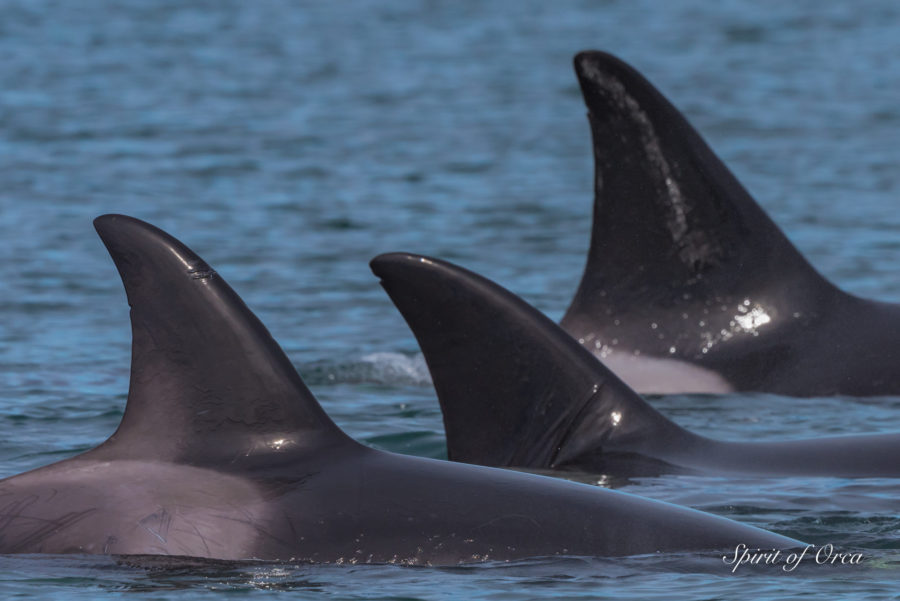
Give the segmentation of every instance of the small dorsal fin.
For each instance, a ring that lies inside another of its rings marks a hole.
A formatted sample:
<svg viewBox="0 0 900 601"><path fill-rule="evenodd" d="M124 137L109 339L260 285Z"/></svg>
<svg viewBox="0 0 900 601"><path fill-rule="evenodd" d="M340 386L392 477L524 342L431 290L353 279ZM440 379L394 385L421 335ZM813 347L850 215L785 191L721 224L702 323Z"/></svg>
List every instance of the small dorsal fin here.
<svg viewBox="0 0 900 601"><path fill-rule="evenodd" d="M372 270L409 325L421 347L433 379L443 413L449 454L451 460L499 466L554 467L577 460L580 455L606 448L637 452L661 437L662 430L669 434L684 431L653 409L551 320L510 292L483 277L446 262L417 255L394 253L376 257L371 263Z"/></svg>
<svg viewBox="0 0 900 601"><path fill-rule="evenodd" d="M676 108L638 72L614 56L598 51L579 52L573 61L589 113L595 160L595 195L593 227L586 268L578 291L561 324L580 337L592 331L590 326L600 323L599 334L652 355L697 360L709 342L699 331L685 332L686 323L702 325L715 337L721 332L744 333L734 316L739 304L762 313L768 329L779 327L801 313L808 317L821 301L837 290L816 272L776 226ZM660 327L646 340L642 340L651 323Z"/></svg>
<svg viewBox="0 0 900 601"><path fill-rule="evenodd" d="M187 246L152 225L121 215L104 215L93 221L121 276L131 308L132 338L131 381L125 413L117 432L94 453L110 453L117 457L154 458L194 464L243 460L268 451L297 451L348 439L326 415L277 343L229 285Z"/></svg>

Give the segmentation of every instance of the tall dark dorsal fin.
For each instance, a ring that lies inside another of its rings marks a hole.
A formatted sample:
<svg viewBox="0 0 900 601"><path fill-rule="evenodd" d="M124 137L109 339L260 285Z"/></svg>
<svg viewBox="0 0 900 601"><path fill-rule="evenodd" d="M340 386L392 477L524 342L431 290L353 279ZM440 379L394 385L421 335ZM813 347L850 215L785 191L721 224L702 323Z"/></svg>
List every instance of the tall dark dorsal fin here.
<svg viewBox="0 0 900 601"><path fill-rule="evenodd" d="M653 322L661 328L639 346L649 354L699 359L708 337L683 335L685 318L696 328L701 321L714 338L723 332L744 333L734 319L737 304L763 312L770 330L801 314L809 319L825 289L834 290L804 259L680 113L646 79L624 62L604 52L590 51L577 54L574 65L589 112L595 160L595 198L592 237L585 272L578 291L561 324L580 337L592 321L606 320L605 337L618 339L621 344L639 340ZM630 319L640 331L629 331ZM612 330L617 320L623 330Z"/></svg>
<svg viewBox="0 0 900 601"><path fill-rule="evenodd" d="M120 215L107 215L97 218L93 224L110 253L123 280L131 310L133 342L130 386L125 414L115 435L94 453L115 452L116 457L154 458L196 464L227 459L240 463L253 460L253 456L271 451L295 451L348 439L327 416L271 335L228 284L191 250L170 235L140 220Z"/></svg>
<svg viewBox="0 0 900 601"><path fill-rule="evenodd" d="M653 409L551 320L513 294L485 278L447 262L411 254L397 253L376 256L370 266L416 336L428 364L443 412L450 459L499 466L553 467L574 461L580 454L610 448L618 451L641 452L662 439L684 431Z"/></svg>

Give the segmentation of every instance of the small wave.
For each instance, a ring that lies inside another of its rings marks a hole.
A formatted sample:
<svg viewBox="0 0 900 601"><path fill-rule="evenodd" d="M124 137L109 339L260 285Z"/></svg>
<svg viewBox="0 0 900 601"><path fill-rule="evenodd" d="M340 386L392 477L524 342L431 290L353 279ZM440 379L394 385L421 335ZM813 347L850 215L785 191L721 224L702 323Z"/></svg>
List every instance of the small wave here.
<svg viewBox="0 0 900 601"><path fill-rule="evenodd" d="M337 363L329 362L319 362L311 364L300 370L306 380L311 384L367 383L376 384L429 386L431 382L430 374L422 354L408 355L392 352L377 352L365 355L354 361Z"/></svg>

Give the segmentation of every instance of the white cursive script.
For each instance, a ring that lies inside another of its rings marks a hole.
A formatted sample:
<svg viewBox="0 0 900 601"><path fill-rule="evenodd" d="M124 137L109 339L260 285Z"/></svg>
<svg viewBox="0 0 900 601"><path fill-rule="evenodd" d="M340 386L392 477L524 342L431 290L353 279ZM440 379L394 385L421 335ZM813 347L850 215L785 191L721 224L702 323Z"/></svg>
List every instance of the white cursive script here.
<svg viewBox="0 0 900 601"><path fill-rule="evenodd" d="M805 560L813 559L818 565L860 565L864 556L860 553L843 552L837 551L831 543L819 547L810 544L798 552L784 553L780 550L774 549L765 551L758 548L754 550L743 544L737 544L733 555L726 555L722 557L723 562L731 567L731 572L735 573L739 567L746 565L767 565L780 566L784 572L793 572L799 564Z"/></svg>

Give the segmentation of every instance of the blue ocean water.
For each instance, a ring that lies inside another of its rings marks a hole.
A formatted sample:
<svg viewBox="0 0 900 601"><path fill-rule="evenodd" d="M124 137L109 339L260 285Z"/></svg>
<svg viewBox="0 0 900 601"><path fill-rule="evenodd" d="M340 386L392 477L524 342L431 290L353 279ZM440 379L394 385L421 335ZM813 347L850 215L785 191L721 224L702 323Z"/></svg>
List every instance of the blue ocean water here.
<svg viewBox="0 0 900 601"><path fill-rule="evenodd" d="M837 3L592 1L455 2L101 1L3 0L0 33L0 477L71 456L104 440L117 426L127 392L130 340L128 309L118 276L89 222L110 211L147 219L185 241L222 274L270 329L335 421L354 437L378 448L439 458L445 455L439 408L415 341L366 265L379 252L405 250L443 257L484 274L519 294L556 319L562 315L580 278L590 228L592 171L589 133L570 57L587 47L612 51L642 70L685 113L758 200L821 272L850 292L900 302L900 285L894 261L900 253L900 104L900 6L886 0ZM591 483L696 507L813 542L864 553L862 566L805 566L793 574L766 567L732 573L719 557L670 555L610 560L562 558L441 569L388 566L202 565L186 569L140 568L94 557L0 557L0 594L7 598L90 599L139 591L158 599L187 599L288 589L295 598L361 599L782 598L801 597L876 599L894 597L900 583L900 483L894 480L764 479L666 476L621 481L597 477ZM724 395L652 398L654 405L688 429L722 438L750 440L900 430L900 399L797 399L767 395Z"/></svg>

